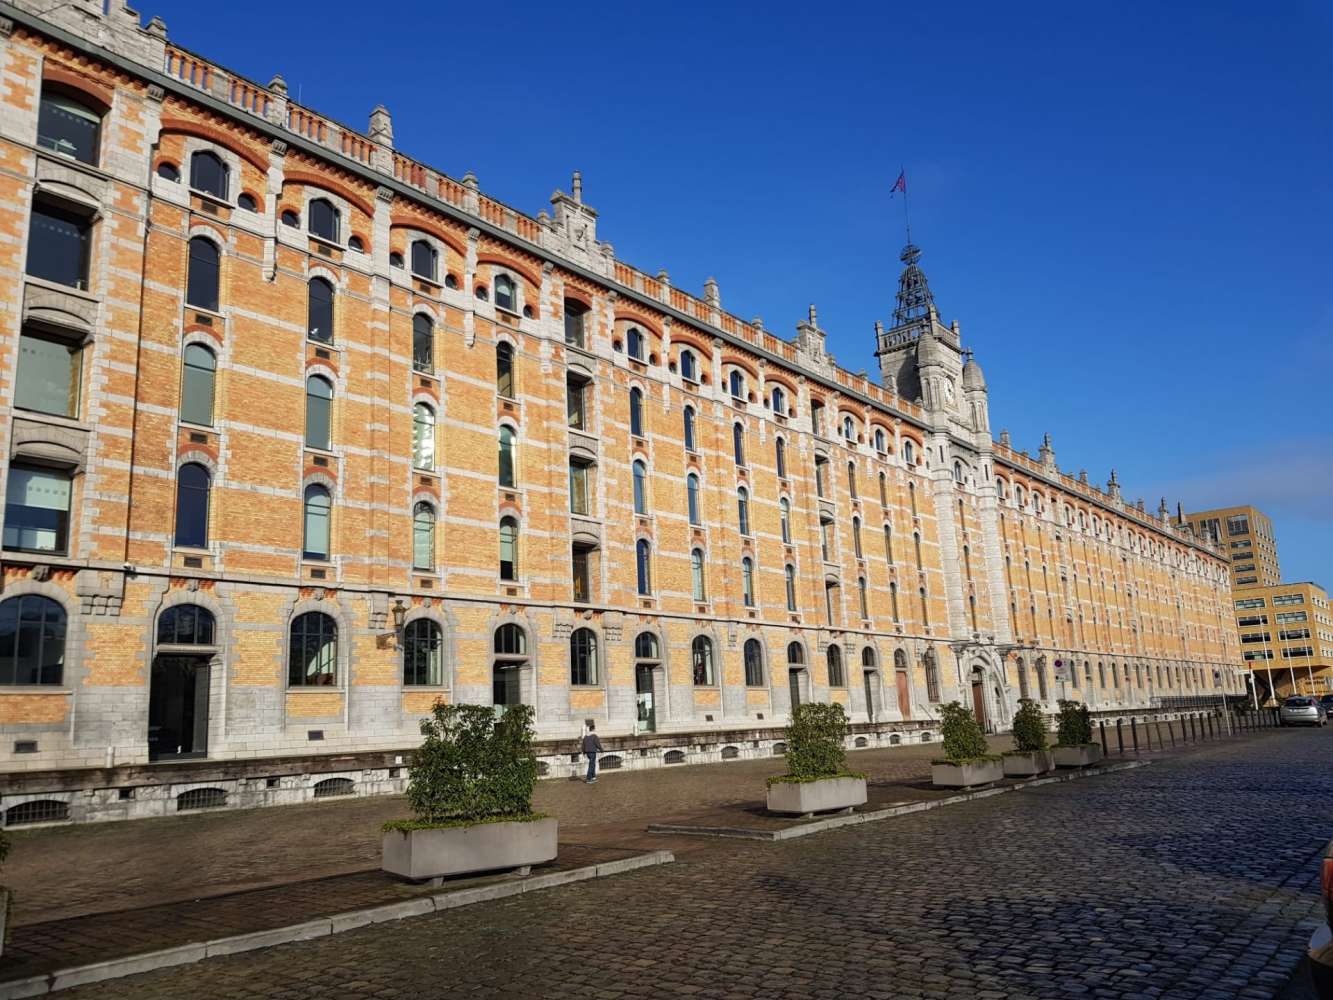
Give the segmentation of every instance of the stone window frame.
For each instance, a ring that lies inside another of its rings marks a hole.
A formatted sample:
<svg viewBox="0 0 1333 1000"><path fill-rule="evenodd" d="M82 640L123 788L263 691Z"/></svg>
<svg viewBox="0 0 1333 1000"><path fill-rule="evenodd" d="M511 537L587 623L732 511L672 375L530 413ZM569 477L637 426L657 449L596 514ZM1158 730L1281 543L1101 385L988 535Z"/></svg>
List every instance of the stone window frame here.
<svg viewBox="0 0 1333 1000"><path fill-rule="evenodd" d="M184 466L194 464L202 466L209 475L208 500L205 534L207 544L202 548L188 547L192 552L205 551L215 558L220 555L221 544L211 528L215 510L214 505L214 492L218 486L220 477L217 462L211 455L200 449L191 449L176 455L172 479L172 514L171 547L173 551L180 547L175 543L180 474Z"/></svg>
<svg viewBox="0 0 1333 1000"><path fill-rule="evenodd" d="M232 649L234 615L228 604L208 590L184 588L164 588L155 609L147 616L148 632L143 659L149 678L142 687L145 714L151 690L151 664L161 650L157 641L158 624L162 614L171 608L187 604L198 605L213 614L215 633L213 646L170 647L168 651L178 654L192 650L208 657L208 675L209 703L207 745L210 749L220 749L226 741L224 702L230 687L230 662L228 651ZM286 670L285 652L281 669ZM284 640L289 643L288 633L284 630Z"/></svg>
<svg viewBox="0 0 1333 1000"><path fill-rule="evenodd" d="M26 694L53 696L63 694L71 696L70 711L65 718L51 723L37 722L19 722L6 724L6 731L68 733L70 717L77 711L79 694L84 688L88 673L84 652L88 637L80 605L75 597L50 580L36 580L31 577L7 580L0 602L27 596L41 596L52 600L60 606L66 615L65 638L60 683L52 685L38 684L0 685L0 692L8 694ZM50 797L37 794L37 798ZM7 804L15 804L6 798Z"/></svg>
<svg viewBox="0 0 1333 1000"><path fill-rule="evenodd" d="M240 193L244 190L242 159L239 155L227 147L195 135L179 133L172 133L182 137L181 162L177 165L182 178L177 183L187 205L190 195L197 195L210 201L236 208ZM191 164L194 155L199 152L211 152L223 162L228 172L228 190L226 199L195 188L190 184Z"/></svg>
<svg viewBox="0 0 1333 1000"><path fill-rule="evenodd" d="M347 199L328 188L321 187L310 181L302 180L287 182L283 187L301 185L300 217L301 225L299 231L303 236L346 251L348 238L354 234L353 219L353 206ZM330 203L338 214L338 239L332 240L314 233L310 230L310 205L317 200L324 200ZM334 281L335 293L343 290L339 282Z"/></svg>
<svg viewBox="0 0 1333 1000"><path fill-rule="evenodd" d="M498 508L495 523L496 562L495 567L497 586L523 586L525 582L523 552L524 539L527 531L527 520L524 513L517 505L510 503L501 503ZM513 579L506 579L501 575L500 554L502 523L507 519L511 519L515 522Z"/></svg>
<svg viewBox="0 0 1333 1000"><path fill-rule="evenodd" d="M287 603L283 615L282 643L279 670L279 688L286 697L294 693L312 692L325 693L338 692L346 698L350 690L351 651L354 641L351 616L337 595L325 596L320 598L298 598ZM291 627L296 618L308 612L324 613L333 619L337 628L335 658L335 683L331 685L290 685Z"/></svg>
<svg viewBox="0 0 1333 1000"><path fill-rule="evenodd" d="M457 624L449 610L418 605L410 608L404 617L403 626L405 636L407 627L418 620L430 620L439 627L441 633L442 683L438 685L410 685L405 683L405 645L399 650L397 680L400 693L425 692L445 693L451 702L455 683L457 654L456 631Z"/></svg>
<svg viewBox="0 0 1333 1000"><path fill-rule="evenodd" d="M565 687L568 692L600 690L609 698L609 652L603 628L600 624L590 620L576 619L564 641L566 662ZM594 658L595 680L589 684L575 684L572 679L573 665L573 637L580 631L587 631L592 635L594 642Z"/></svg>
<svg viewBox="0 0 1333 1000"><path fill-rule="evenodd" d="M181 290L181 306L183 311L195 311L225 317L229 313L224 307L226 300L225 292L228 267L227 261L233 248L229 235L203 220L192 219L184 236L186 252L186 274ZM211 308L188 302L189 276L189 245L195 238L208 240L216 246L218 253L218 301L217 308Z"/></svg>
<svg viewBox="0 0 1333 1000"><path fill-rule="evenodd" d="M491 695L495 662L498 657L519 664L514 669L519 670L519 691L521 703L537 708L540 667L540 644L536 639L535 624L524 615L497 611L487 620L486 642L487 646L487 674L485 683L488 699ZM496 632L505 625L515 625L521 629L525 638L526 652L522 654L497 654L495 642Z"/></svg>
<svg viewBox="0 0 1333 1000"><path fill-rule="evenodd" d="M713 629L709 628L697 628L690 633L688 640L690 677L690 685L692 689L715 690L721 691L725 686L724 675L721 653L723 647ZM695 683L694 678L694 644L700 637L710 642L713 679L712 683Z"/></svg>
<svg viewBox="0 0 1333 1000"><path fill-rule="evenodd" d="M313 565L319 567L334 567L335 579L340 575L342 555L335 544L341 499L340 481L329 474L321 471L309 471L302 477L297 497L300 504L300 527L297 551L300 563ZM305 491L311 486L321 486L329 492L330 501L329 524L329 551L325 559L309 559L304 556L305 530Z"/></svg>
<svg viewBox="0 0 1333 1000"><path fill-rule="evenodd" d="M304 342L318 345L321 349L341 351L341 340L339 336L340 320L344 311L341 301L347 292L347 282L341 273L314 259L307 259L304 280L307 297L305 324L306 329L303 335ZM310 285L316 279L322 279L329 283L332 290L333 327L328 340L317 340L309 335L309 309L308 302Z"/></svg>
<svg viewBox="0 0 1333 1000"><path fill-rule="evenodd" d="M741 643L742 686L748 690L766 690L770 688L771 672L768 665L768 655L766 643L759 635L748 635ZM759 684L750 684L746 670L745 649L750 641L755 642L759 651L759 669L760 673Z"/></svg>

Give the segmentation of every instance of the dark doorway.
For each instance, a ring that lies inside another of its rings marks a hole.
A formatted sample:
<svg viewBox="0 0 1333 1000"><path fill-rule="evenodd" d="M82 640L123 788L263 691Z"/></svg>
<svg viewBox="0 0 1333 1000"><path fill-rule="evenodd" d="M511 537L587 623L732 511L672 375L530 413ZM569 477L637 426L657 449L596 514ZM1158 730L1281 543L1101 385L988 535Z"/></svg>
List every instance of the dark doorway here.
<svg viewBox="0 0 1333 1000"><path fill-rule="evenodd" d="M974 676L972 683L972 695L974 715L983 732L988 731L985 709L984 687L982 679L978 676Z"/></svg>
<svg viewBox="0 0 1333 1000"><path fill-rule="evenodd" d="M206 757L209 707L209 662L207 657L158 655L152 665L148 725L149 760L155 760Z"/></svg>
<svg viewBox="0 0 1333 1000"><path fill-rule="evenodd" d="M636 669L636 707L637 711L636 728L638 732L653 732L656 728L656 719L654 695L654 673L652 665L637 664Z"/></svg>
<svg viewBox="0 0 1333 1000"><path fill-rule="evenodd" d="M874 723L876 716L876 699L875 694L878 687L878 678L876 673L871 671L864 671L863 676L864 688L867 716L869 722Z"/></svg>
<svg viewBox="0 0 1333 1000"><path fill-rule="evenodd" d="M801 703L801 676L804 671L797 669L789 669L789 676L790 707L793 712Z"/></svg>
<svg viewBox="0 0 1333 1000"><path fill-rule="evenodd" d="M493 668L493 705L500 707L505 707L521 703L520 678L520 667L516 664L496 663Z"/></svg>

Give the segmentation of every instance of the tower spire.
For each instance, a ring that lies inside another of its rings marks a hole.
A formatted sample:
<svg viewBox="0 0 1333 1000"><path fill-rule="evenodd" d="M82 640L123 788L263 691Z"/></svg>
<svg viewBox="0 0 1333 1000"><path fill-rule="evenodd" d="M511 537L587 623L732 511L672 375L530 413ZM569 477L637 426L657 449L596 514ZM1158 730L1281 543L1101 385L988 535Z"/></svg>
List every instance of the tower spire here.
<svg viewBox="0 0 1333 1000"><path fill-rule="evenodd" d="M914 320L928 316L935 303L925 275L919 265L921 250L909 241L899 257L905 266L900 276L895 309L893 315L894 326L901 326Z"/></svg>

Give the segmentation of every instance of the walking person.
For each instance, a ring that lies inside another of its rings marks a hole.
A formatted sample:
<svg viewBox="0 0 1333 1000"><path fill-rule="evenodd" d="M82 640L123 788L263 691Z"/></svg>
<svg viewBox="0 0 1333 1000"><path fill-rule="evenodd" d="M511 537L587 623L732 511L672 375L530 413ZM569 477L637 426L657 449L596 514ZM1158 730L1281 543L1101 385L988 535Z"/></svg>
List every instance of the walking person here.
<svg viewBox="0 0 1333 1000"><path fill-rule="evenodd" d="M597 779L596 775L598 754L602 752L603 748L599 738L595 731L595 725L590 720L588 731L582 739L582 750L588 761L587 773L585 783L594 783Z"/></svg>

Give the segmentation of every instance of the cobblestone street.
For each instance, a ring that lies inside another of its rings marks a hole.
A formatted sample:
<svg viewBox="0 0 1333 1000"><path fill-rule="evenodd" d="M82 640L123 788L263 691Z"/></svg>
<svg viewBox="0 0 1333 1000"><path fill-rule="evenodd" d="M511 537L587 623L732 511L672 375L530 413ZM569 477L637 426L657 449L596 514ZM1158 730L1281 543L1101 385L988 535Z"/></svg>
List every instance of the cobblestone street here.
<svg viewBox="0 0 1333 1000"><path fill-rule="evenodd" d="M1047 786L774 845L713 841L671 865L576 886L69 991L73 998L564 997L606 1000L623 997L779 998L848 997L1110 998L1271 997L1280 993L1300 957L1317 911L1317 856L1333 833L1333 734L1315 731L1269 732L1205 747L1134 771Z"/></svg>

